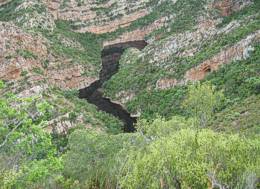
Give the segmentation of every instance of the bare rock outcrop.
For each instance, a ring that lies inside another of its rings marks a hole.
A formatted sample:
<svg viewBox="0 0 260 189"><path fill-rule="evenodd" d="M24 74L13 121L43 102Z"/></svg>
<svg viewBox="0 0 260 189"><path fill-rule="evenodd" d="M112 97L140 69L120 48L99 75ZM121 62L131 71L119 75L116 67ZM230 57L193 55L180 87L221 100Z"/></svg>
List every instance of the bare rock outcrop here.
<svg viewBox="0 0 260 189"><path fill-rule="evenodd" d="M20 16L16 18L15 22L17 23L24 28L41 28L41 29L53 31L55 27L55 24L53 15L45 8L45 4L40 0L23 0L22 3L15 8L15 13L19 12L23 12Z"/></svg>
<svg viewBox="0 0 260 189"><path fill-rule="evenodd" d="M24 32L13 24L9 23L0 22L0 79L7 80L16 80L21 78L22 72L31 72L34 68L41 67L40 59L47 56L47 49L46 42L42 37L38 35L33 36L29 34Z"/></svg>
<svg viewBox="0 0 260 189"><path fill-rule="evenodd" d="M250 55L249 56L250 51L254 50L251 46L252 43L257 41L258 43L260 40L260 30L258 30L258 31L248 36L234 45L222 51L214 56L210 59L203 62L203 63L196 67L186 72L185 77L185 81L196 81L204 79L206 75L210 72L215 71L219 69L221 65L230 63L237 60L247 59Z"/></svg>
<svg viewBox="0 0 260 189"><path fill-rule="evenodd" d="M133 1L121 0L117 1L113 0L106 1L101 3L94 0L90 0L86 2L79 2L75 0L68 1L64 3L63 1L44 0L45 3L55 19L68 20L73 21L75 26L79 28L75 31L82 32L90 32L98 34L110 32L114 31L121 27L126 27L132 22L148 14L149 10L147 9L146 5L150 0Z"/></svg>
<svg viewBox="0 0 260 189"><path fill-rule="evenodd" d="M142 10L126 15L121 18L111 21L105 22L104 25L93 25L88 27L84 27L80 29L76 30L76 31L81 33L88 32L94 33L96 34L100 34L112 32L120 28L123 28L128 26L134 21L148 14L148 11L144 10Z"/></svg>
<svg viewBox="0 0 260 189"><path fill-rule="evenodd" d="M203 62L197 66L193 68L192 68L186 72L183 79L177 80L172 78L170 79L165 79L165 78L157 80L156 88L162 90L169 89L174 87L177 85L183 85L189 82L195 82L203 79L211 72L216 71L223 65L231 63L231 62L249 58L250 54L250 52L254 50L252 46L251 45L255 42L260 42L260 30L258 30L258 31L254 33L249 35L245 38L238 42L232 46L222 50L222 51L215 55L211 58Z"/></svg>
<svg viewBox="0 0 260 189"><path fill-rule="evenodd" d="M175 79L167 78L161 78L163 79L159 79L156 84L156 89L162 90L172 88L175 86L177 86L175 85L179 82Z"/></svg>
<svg viewBox="0 0 260 189"><path fill-rule="evenodd" d="M232 13L240 10L246 6L252 3L252 1L250 0L215 0L213 3L213 7L219 10L222 16L228 16Z"/></svg>
<svg viewBox="0 0 260 189"><path fill-rule="evenodd" d="M71 65L58 70L47 69L47 77L50 84L58 87L64 89L80 89L90 85L90 84L94 82L99 78L88 77L84 76L83 77L85 68L81 65Z"/></svg>
<svg viewBox="0 0 260 189"><path fill-rule="evenodd" d="M11 23L4 22L0 22L0 79L8 81L18 81L26 79L29 82L35 83L39 82L43 82L47 81L51 86L56 86L65 89L78 89L89 85L98 78L85 76L84 72L88 70L89 65L83 66L78 64L73 64L68 60L64 57L55 56L48 50L49 46L49 41L42 36L37 34L37 35L24 32L23 30ZM46 61L48 61L50 65L48 68L44 68L43 63Z"/></svg>
<svg viewBox="0 0 260 189"><path fill-rule="evenodd" d="M0 0L0 6L4 5L12 1L13 0Z"/></svg>
<svg viewBox="0 0 260 189"><path fill-rule="evenodd" d="M126 32L119 36L115 39L114 40L106 41L103 44L103 46L107 46L119 43L124 43L128 41L133 41L144 40L146 36L155 30L159 29L164 26L165 26L167 22L167 18L165 17L162 18L155 21L149 25L137 29L129 32Z"/></svg>

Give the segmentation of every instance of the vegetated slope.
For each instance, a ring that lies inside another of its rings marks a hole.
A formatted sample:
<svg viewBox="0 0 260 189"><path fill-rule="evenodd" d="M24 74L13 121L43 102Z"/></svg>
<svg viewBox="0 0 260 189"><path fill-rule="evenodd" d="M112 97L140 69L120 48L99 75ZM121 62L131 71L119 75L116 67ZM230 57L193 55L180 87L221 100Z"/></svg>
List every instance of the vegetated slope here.
<svg viewBox="0 0 260 189"><path fill-rule="evenodd" d="M53 177L53 183L59 183L62 178L63 162L62 156L67 150L68 136L73 130L81 128L87 129L93 129L99 132L121 133L123 126L122 122L104 112L98 111L96 107L83 100L78 99L78 89L85 87L99 79L99 71L101 67L101 44L94 34L81 34L73 32L67 22L56 20L43 1L16 0L12 1L1 1L0 14L0 88L0 173L0 188L48 188Z"/></svg>
<svg viewBox="0 0 260 189"><path fill-rule="evenodd" d="M260 3L256 0L142 0L138 1L90 0L65 0L59 1L33 0L0 1L0 101L0 188L156 188L259 188L259 120L260 27L259 16ZM102 46L144 39L149 43L145 50L127 49L120 61L120 70L102 86L106 96L126 107L129 112L139 117L137 133L127 134L121 133L122 123L114 117L100 111L94 106L83 100L78 99L77 90L88 86L98 79L101 66L101 52Z"/></svg>
<svg viewBox="0 0 260 189"><path fill-rule="evenodd" d="M141 114L142 117L151 118L157 114L168 117L177 114L183 115L182 109L180 105L186 93L186 84L198 81L212 81L220 90L224 90L226 97L230 99L231 103L237 103L250 96L259 93L259 41L260 33L259 11L258 11L260 3L256 1L251 4L240 11L232 13L225 17L218 17L212 10L208 10L207 16L197 18L197 24L191 25L189 29L180 33L172 34L165 38L157 40L148 45L142 52L135 50L128 50L120 61L120 68L118 73L109 81L105 85L105 89L106 95L123 104L134 114ZM179 28L183 25L179 24Z"/></svg>
<svg viewBox="0 0 260 189"><path fill-rule="evenodd" d="M20 97L35 96L39 96L43 99L47 98L49 102L55 106L55 112L49 120L51 124L55 119L54 127L59 126L54 129L66 132L70 128L82 123L86 126L89 127L109 128L116 132L121 130L122 124L115 119L101 112L97 113L95 107L77 99L77 89L88 86L93 82L99 79L99 71L101 68L101 44L94 34L80 34L73 32L67 23L63 21L54 20L53 16L48 10L44 3L40 1L21 1L17 0L8 3L2 6L0 11L1 29L1 72L0 79L6 81L8 86L9 91L12 91ZM69 114L73 114L74 119L70 119ZM68 99L69 96L73 96L74 100ZM113 122L112 127L109 120ZM66 91L67 90L75 90L73 91Z"/></svg>

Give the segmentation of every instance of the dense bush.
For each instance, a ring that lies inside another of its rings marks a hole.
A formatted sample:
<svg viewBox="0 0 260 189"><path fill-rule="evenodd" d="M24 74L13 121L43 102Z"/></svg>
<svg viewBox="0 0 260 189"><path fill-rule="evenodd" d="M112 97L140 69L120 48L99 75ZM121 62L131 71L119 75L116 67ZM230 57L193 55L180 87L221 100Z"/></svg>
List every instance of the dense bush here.
<svg viewBox="0 0 260 189"><path fill-rule="evenodd" d="M260 91L259 74L260 73L259 66L260 61L259 56L260 52L260 48L259 44L254 44L254 50L251 55L248 59L244 60L235 61L229 64L222 66L218 71L210 73L202 82L211 82L218 90L222 90L224 94L229 101L228 105L238 102L238 103L252 95L259 95ZM129 111L132 112L142 112L142 118L151 119L157 115L157 114L164 117L168 118L174 115L185 115L185 113L181 107L181 105L188 91L186 86L177 86L173 88L165 90L152 90L138 91L133 99L126 104ZM139 84L137 82L134 87L138 88ZM122 81L119 86L124 85ZM115 88L109 88L106 86L109 90ZM112 79L116 80L116 77L112 78ZM108 96L111 94L107 92ZM113 86L116 86L115 82ZM145 89L144 85L142 89Z"/></svg>
<svg viewBox="0 0 260 189"><path fill-rule="evenodd" d="M173 117L167 121L159 117L153 121L139 120L137 127L139 131L135 134L121 135L110 135L102 133L83 131L74 132L69 139L70 151L66 154L65 169L66 176L79 181L80 188L127 188L131 189L142 188L177 188L205 188L209 187L230 188L239 188L256 187L258 176L260 172L258 165L260 162L258 155L260 142L253 137L248 139L238 135L218 133L205 128L212 115L221 103L224 96L222 92L217 91L212 85L205 83L188 86L188 92L183 104L187 112L192 116L188 119L181 117Z"/></svg>
<svg viewBox="0 0 260 189"><path fill-rule="evenodd" d="M91 188L96 186L100 188L116 188L116 187L133 189L140 188L205 188L218 185L231 188L245 188L250 185L255 185L259 171L257 166L260 160L258 156L259 152L259 140L255 139L248 139L235 135L221 134L205 129L198 132L191 127L191 121L185 119L180 117L175 117L168 121L158 118L152 123L145 121L139 122L139 131L131 136L127 135L111 136L104 134L81 131L75 132L70 139L71 151L67 154L65 166L67 174L80 181L82 188ZM197 136L199 141L194 140Z"/></svg>
<svg viewBox="0 0 260 189"><path fill-rule="evenodd" d="M103 133L92 132L87 130L77 130L70 136L69 141L69 150L65 157L65 175L81 182L83 186L90 189L93 185L102 188L109 188L116 185L115 181L116 181L115 177L117 173L117 167L113 167L116 163L116 157L118 152L123 146L124 142L128 137L121 135L113 136Z"/></svg>
<svg viewBox="0 0 260 189"><path fill-rule="evenodd" d="M190 116L195 118L196 126L197 128L202 127L206 127L208 123L208 122L212 117L214 113L214 111L218 109L223 103L225 99L223 94L221 91L217 91L213 85L206 83L200 84L202 83L198 83L193 85L188 86L188 93L183 103L183 107L187 110L186 111Z"/></svg>
<svg viewBox="0 0 260 189"><path fill-rule="evenodd" d="M235 135L227 135L221 134L208 130L203 130L198 133L198 146L194 139L197 133L191 129L184 129L167 135L158 137L155 135L148 136L152 141L144 148L137 150L128 151L127 161L123 168L119 181L123 189L124 188L206 188L210 185L218 184L223 187L238 188L246 188L245 184L249 185L252 183L244 183L244 179L248 176L254 175L255 183L259 173L257 169L257 163L259 163L259 158L257 159L259 140L247 140ZM165 125L162 123L162 127Z"/></svg>
<svg viewBox="0 0 260 189"><path fill-rule="evenodd" d="M258 12L260 3L256 0L252 0L253 3L244 9L224 18L218 25L219 29L234 20L241 20L240 25L234 31L202 41L193 57L180 57L173 54L165 62L149 63L150 56L141 56L142 52L131 50L127 51L120 61L120 71L105 84L105 93L114 99L120 91L135 93L134 98L125 105L132 112L142 112L142 119L138 121L136 133L122 134L122 124L118 119L98 110L86 101L78 99L77 91L64 91L49 88L40 96L21 98L7 90L4 83L0 81L0 189L40 189L44 188L57 189L85 189L89 188L124 189L148 189L213 188L230 189L259 188L260 168L259 114L260 70L259 64L260 48L259 43L253 44L254 48L247 60L239 60L223 66L216 72L210 73L201 84L181 86L166 90L156 90L156 83L161 78L169 78L182 79L186 71L217 54L224 49L231 46L252 33L259 30L259 16ZM120 34L147 26L160 18L167 17L167 24L145 37L159 40L151 44L157 46L168 36L192 29L201 18L211 16L210 10L204 10L208 1L202 0L179 0L175 3L169 0L163 1L152 0L149 14L114 32L98 35L87 33L82 34L74 32L73 21L56 20L53 31L46 31L39 28L30 28L32 33L41 33L48 41L48 53L69 59L71 64L80 64L87 70L84 75L97 78L100 69L102 41L114 38ZM35 11L41 13L47 10L43 4L19 11L15 10L24 0L14 0L0 7L0 21L12 21L21 26L16 20L25 14ZM69 122L79 124L64 135L47 133L44 129L46 121L68 114ZM21 49L16 52L25 59L37 59L37 55L29 51ZM52 64L51 59L42 60L42 67L46 69ZM95 10L100 13L105 10L107 15L110 10L101 6ZM42 69L33 69L34 73L43 74ZM66 7L67 0L64 0L61 9ZM224 133L214 131L209 128L225 131ZM223 93L228 99L223 103ZM240 134L228 134L235 130ZM77 0L78 6L82 4L82 0ZM23 71L22 76L28 75L27 71ZM209 80L215 87L207 85ZM108 0L98 0L100 4ZM251 127L249 134L244 135ZM86 130L91 126L93 130Z"/></svg>
<svg viewBox="0 0 260 189"><path fill-rule="evenodd" d="M54 179L56 174L58 175L61 171L63 166L60 158L56 157L56 151L55 147L52 143L52 139L50 135L43 130L44 123L50 116L52 108L46 101L40 101L37 97L19 98L15 95L11 93L5 92L4 83L0 81L0 159L0 188L6 189L11 188L39 188L39 186L44 186L49 179Z"/></svg>

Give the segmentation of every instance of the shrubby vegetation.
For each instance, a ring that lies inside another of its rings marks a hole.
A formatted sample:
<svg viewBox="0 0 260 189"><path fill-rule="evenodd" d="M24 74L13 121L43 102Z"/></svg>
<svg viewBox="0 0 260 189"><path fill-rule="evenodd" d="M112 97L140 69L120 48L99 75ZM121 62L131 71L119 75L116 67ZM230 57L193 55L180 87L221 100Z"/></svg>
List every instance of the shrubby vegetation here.
<svg viewBox="0 0 260 189"><path fill-rule="evenodd" d="M147 38L158 37L162 39L168 36L173 33L182 32L186 30L191 30L193 26L197 23L197 16L200 15L204 8L203 6L206 2L206 0L199 0L201 1L192 0L178 1L174 4L172 1L168 0L163 1L158 4L158 0L152 0L146 4L154 9L147 15L134 21L127 27L120 28L113 32L100 35L101 39L112 39L117 37L125 32L128 32L140 28L147 26L150 24L163 17L167 17L170 15L175 15L174 19L169 19L167 24L170 25L167 27L163 27L151 33Z"/></svg>
<svg viewBox="0 0 260 189"><path fill-rule="evenodd" d="M66 176L78 180L80 188L127 188L131 189L140 188L199 188L216 187L239 188L256 187L258 176L260 172L258 165L260 162L258 155L260 142L255 138L247 138L233 134L224 134L215 132L205 128L211 118L212 114L220 105L223 98L223 93L216 91L214 87L208 84L200 84L188 87L188 93L183 104L186 110L191 115L189 119L182 117L173 117L168 121L162 118L157 118L153 121L140 120L137 126L138 131L133 134L108 135L103 133L91 132L84 130L75 132L71 135L69 140L70 150L66 155L65 160L65 170Z"/></svg>
<svg viewBox="0 0 260 189"><path fill-rule="evenodd" d="M139 123L139 131L131 136L127 135L111 136L94 133L89 133L85 131L78 131L72 134L70 139L71 151L67 154L65 166L68 175L80 181L81 188L116 188L116 187L133 189L138 188L205 188L218 185L233 188L245 188L256 184L257 176L259 172L257 165L259 162L258 152L259 154L259 140L255 139L247 139L236 135L220 134L204 128L197 133L191 126L191 122L181 118L175 117L168 121L157 119L152 123L143 121Z"/></svg>
<svg viewBox="0 0 260 189"><path fill-rule="evenodd" d="M54 179L54 175L59 173L62 168L62 160L56 156L56 149L52 142L50 134L46 133L43 128L44 126L44 121L48 119L52 112L52 108L46 101L38 101L37 97L23 98L19 98L10 92L4 93L4 83L0 81L0 132L0 184L1 188L37 188L38 183L44 184L49 179Z"/></svg>
<svg viewBox="0 0 260 189"><path fill-rule="evenodd" d="M139 120L136 133L112 135L101 131L89 130L79 128L70 134L68 141L68 149L64 154L59 154L51 136L43 130L44 122L51 114L53 108L47 101L38 102L33 98L19 99L15 95L7 93L0 99L1 131L1 149L0 153L1 161L1 174L0 181L3 188L127 188L131 189L140 188L203 188L219 186L233 188L245 188L249 186L256 187L259 171L259 141L256 137L246 138L241 135L219 133L207 128L213 119L212 113L222 106L223 93L219 91L209 83L188 86L186 95L182 105L189 118L174 116L167 120L159 117L153 120ZM1 87L3 91L4 85L1 81ZM70 94L65 94L71 99Z"/></svg>
<svg viewBox="0 0 260 189"><path fill-rule="evenodd" d="M147 60L141 61L138 57L138 51L128 51L131 56L131 64L121 64L121 71L107 83L107 94L114 97L117 91L131 89L137 94L133 100L127 103L127 108L132 112L142 111L142 118L138 120L136 133L121 134L122 122L98 110L93 106L84 101L77 98L77 91L63 91L51 88L45 90L42 97L35 96L26 98L22 98L8 91L5 83L0 81L0 188L7 189L37 189L46 188L55 189L59 188L66 189L102 188L109 189L120 188L124 189L191 188L230 188L239 189L260 187L259 182L260 173L259 108L260 103L259 94L260 90L259 69L260 44L254 44L254 50L248 59L234 62L221 67L219 71L211 73L200 83L177 87L167 90L145 90L149 83L153 88L160 76L168 76L163 69L148 64ZM72 23L63 21L56 21L56 26L52 32L34 28L32 32L40 32L51 42L49 50L56 54L70 58L72 63L91 66L92 70L85 74L97 76L100 65L101 40L113 37L126 31L132 30L149 24L172 11L176 14L176 18L170 25L170 30L166 32L164 28L154 32L150 37L163 33L159 37L163 38L173 33L188 30L197 22L196 17L203 10L205 1L186 0L178 2L174 5L164 2L155 10L148 15L132 23L129 27L123 28L111 33L98 36L87 33L79 34L72 31ZM175 64L176 72L169 75L171 77L181 78L186 70L213 56L225 47L232 45L249 34L259 29L258 14L254 18L231 33L203 43L200 52L196 53L194 57L179 59L173 56L170 60L180 64ZM79 124L65 135L51 134L46 131L45 126L47 121L68 113L67 119L74 123L79 115L83 117ZM15 0L3 6L0 10L0 21L7 21L14 20L27 11L45 11L44 7L39 6L14 13L14 9L23 1ZM241 19L245 16L256 14L259 9L259 4L256 0L249 7L224 19L220 27L229 23L234 19ZM32 52L20 49L17 53L25 58L38 58ZM48 60L42 62L44 70L49 66ZM66 41L75 42L76 46L66 45ZM92 125L93 129L85 129L88 124ZM33 72L41 73L41 69ZM64 7L68 1L64 0ZM150 3L159 3L155 0ZM130 60L126 55L125 60ZM83 1L77 1L79 5ZM23 71L24 76L28 73Z"/></svg>
<svg viewBox="0 0 260 189"><path fill-rule="evenodd" d="M91 188L96 186L100 188L113 188L116 184L117 181L116 176L118 170L116 166L117 162L117 157L118 153L123 147L125 143L129 143L131 138L128 134L113 135L109 135L105 133L99 133L94 131L82 130L77 130L70 136L69 141L69 150L65 157L65 175L79 181L81 186L82 187Z"/></svg>
<svg viewBox="0 0 260 189"><path fill-rule="evenodd" d="M31 34L34 35L39 32L42 36L48 39L50 47L49 50L53 53L60 56L64 56L68 59L71 59L70 63L76 64L80 64L84 66L88 66L88 72L84 73L85 75L97 77L101 66L101 39L94 34L88 33L83 34L74 32L71 25L71 22L69 21L56 20L53 30L47 30L46 28L36 27L28 28L24 27L22 29ZM22 22L26 22L27 20L24 21L17 18L26 15L35 16L30 14L35 11L42 14L48 11L42 2L37 0L39 3L20 10L15 9L25 1L22 0L14 0L0 7L0 21L6 22L9 21L13 21L18 26L22 27ZM26 50L21 50L17 52L17 53L25 58L32 58L36 59L37 56ZM48 60L43 61L43 67L46 69L48 66ZM78 44L78 46L73 46L74 43Z"/></svg>
<svg viewBox="0 0 260 189"><path fill-rule="evenodd" d="M260 95L253 95L241 101L236 102L222 111L217 113L214 115L214 119L210 122L210 127L213 128L218 131L223 131L228 132L239 133L243 135L250 136L259 136L260 132L260 126L259 128L260 122L259 118L260 112Z"/></svg>
<svg viewBox="0 0 260 189"><path fill-rule="evenodd" d="M235 61L229 64L222 66L217 72L213 72L208 75L202 82L210 82L217 87L217 90L222 90L226 98L227 98L226 103L219 111L231 105L237 103L241 103L245 99L253 95L259 95L259 58L260 48L259 44L255 44L254 49L249 58L245 60ZM139 91L135 97L130 101L126 105L130 112L142 111L142 118L150 119L158 115L168 118L176 114L184 116L186 114L181 107L181 105L188 90L187 86L177 86L172 89L163 90ZM107 83L106 87L107 93L112 96L115 91L113 86L115 81L116 77L113 77L111 83ZM134 86L135 87L143 86L142 88L144 89L143 80L140 80L141 84L136 82Z"/></svg>
<svg viewBox="0 0 260 189"><path fill-rule="evenodd" d="M214 86L210 85L211 84L204 83L202 84L198 83L194 85L190 85L188 88L188 93L186 98L183 103L184 108L185 108L187 113L190 114L191 117L195 118L195 123L198 129L199 127L204 128L207 126L208 122L212 117L215 110L216 110L223 104L224 100L224 96L222 92L220 91L216 91Z"/></svg>
<svg viewBox="0 0 260 189"><path fill-rule="evenodd" d="M212 187L219 185L234 188L244 188L252 183L244 183L248 176L253 175L255 179L251 181L256 183L257 175L257 156L256 152L260 142L256 140L246 140L233 135L229 136L215 133L209 130L203 130L197 133L190 129L183 129L185 130L176 131L170 135L166 136L149 136L149 138L156 138L150 144L136 151L130 151L120 177L120 182L123 188L207 188L210 184ZM196 143L193 137L199 137ZM162 122L162 127L164 126Z"/></svg>
<svg viewBox="0 0 260 189"><path fill-rule="evenodd" d="M58 95L57 100L59 100L65 97L66 102L72 102L74 107L73 108L73 112L71 106L67 106L64 104L62 111L65 113L70 113L70 119L72 122L74 118L75 119L76 115L78 115L84 112L83 123L82 127L84 127L84 124L88 125L89 123L94 128L98 128L99 126L103 130L110 134L117 134L122 132L123 128L123 124L118 118L111 116L107 113L102 111L98 111L96 107L93 105L89 103L84 99L79 99L78 96L78 91L76 90L62 91L58 89L56 90L52 90L52 92L54 92ZM55 105L62 103L61 101L57 102L51 102Z"/></svg>
<svg viewBox="0 0 260 189"><path fill-rule="evenodd" d="M95 34L87 33L77 33L73 31L70 25L69 21L56 20L55 22L56 26L53 31L48 31L40 29L35 31L39 32L50 41L50 50L54 53L61 56L65 56L70 59L72 64L80 64L84 66L84 67L88 66L88 72L84 73L85 75L90 76L97 77L99 73L101 66L101 41ZM76 47L70 44L76 44Z"/></svg>
<svg viewBox="0 0 260 189"><path fill-rule="evenodd" d="M117 119L103 112L99 112L95 107L82 100L78 99L72 91L63 92L58 89L51 89L47 90L42 94L38 96L26 97L20 97L10 92L4 82L0 81L0 188L6 189L13 188L21 189L26 188L30 189L43 188L73 188L77 186L77 181L64 176L64 160L63 155L68 149L68 140L69 134L78 129L86 129L81 125L69 130L67 135L57 133L50 133L46 131L47 122L53 119L61 113L71 112L72 110L75 112L69 114L69 118L71 122L81 113L86 116L82 124L92 124L95 131L99 127L107 133L117 133L121 132L122 123ZM52 90L52 98L50 98L49 90ZM91 133L87 129L86 133ZM68 104L68 99L71 102ZM63 108L58 107L57 104Z"/></svg>
<svg viewBox="0 0 260 189"><path fill-rule="evenodd" d="M204 61L209 59L224 49L229 47L233 45L247 36L251 34L260 29L259 14L256 19L248 22L244 24L235 30L229 33L218 36L208 41L208 40L201 42L200 46L200 50L191 57L179 57L174 54L166 60L161 60L163 61L155 64L149 63L151 57L149 55L146 57L140 57L132 60L130 64L125 64L124 60L120 60L120 67L119 72L112 77L108 82L106 82L104 87L107 95L112 98L115 98L117 93L121 91L127 91L131 90L136 94L142 96L146 93L147 86L153 89L151 93L158 93L155 88L156 88L156 82L161 78L172 78L180 80L184 78L183 77L188 70L200 64ZM257 64L251 60L258 58L259 50L259 45L255 44L257 49L253 53L254 57L250 60L252 64ZM245 60L241 62L249 62ZM125 52L130 54L131 55L129 52Z"/></svg>

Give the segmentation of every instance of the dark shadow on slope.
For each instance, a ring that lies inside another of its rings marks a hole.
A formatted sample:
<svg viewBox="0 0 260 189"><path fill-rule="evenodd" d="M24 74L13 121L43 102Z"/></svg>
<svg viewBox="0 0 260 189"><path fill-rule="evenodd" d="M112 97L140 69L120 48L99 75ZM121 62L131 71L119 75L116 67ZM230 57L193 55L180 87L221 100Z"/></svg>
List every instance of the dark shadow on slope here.
<svg viewBox="0 0 260 189"><path fill-rule="evenodd" d="M132 47L137 48L140 50L144 48L148 44L144 41L129 41L131 42L121 43L104 47L101 55L102 57L102 68L99 75L100 79L92 84L88 87L79 90L79 98L83 98L87 100L91 103L97 106L99 110L104 111L120 119L124 124L124 132L134 132L135 130L134 124L136 123L136 118L130 116L132 115L120 105L113 102L112 103L110 99L103 97L102 88L103 83L111 78L118 71L119 67L119 61L124 51L128 48Z"/></svg>

